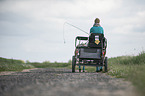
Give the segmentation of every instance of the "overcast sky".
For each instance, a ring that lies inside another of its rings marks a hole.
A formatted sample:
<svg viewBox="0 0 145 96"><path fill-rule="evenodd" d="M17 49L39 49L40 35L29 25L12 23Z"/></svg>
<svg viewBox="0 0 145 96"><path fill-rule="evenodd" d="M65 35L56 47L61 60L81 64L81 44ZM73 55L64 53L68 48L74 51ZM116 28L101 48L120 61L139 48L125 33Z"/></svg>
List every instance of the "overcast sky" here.
<svg viewBox="0 0 145 96"><path fill-rule="evenodd" d="M73 27L63 23L68 22L88 32L89 33L90 28L93 26L94 20L97 16L101 21L101 25L104 29L105 35L108 41L107 57L113 57L125 55L136 55L145 49L145 0L0 0L0 57L20 59L25 60L42 62L43 61L49 61L53 62L55 61L62 62L66 62L71 59L75 49L74 44L75 37L79 35L82 36L86 36L88 35ZM64 45L63 36L63 32L66 42Z"/></svg>

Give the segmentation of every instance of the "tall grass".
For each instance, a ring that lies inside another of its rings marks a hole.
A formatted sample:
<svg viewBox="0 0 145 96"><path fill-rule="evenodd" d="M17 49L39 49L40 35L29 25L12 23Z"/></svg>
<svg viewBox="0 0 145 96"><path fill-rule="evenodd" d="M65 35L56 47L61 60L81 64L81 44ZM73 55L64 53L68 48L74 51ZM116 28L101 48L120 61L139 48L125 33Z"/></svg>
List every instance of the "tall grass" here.
<svg viewBox="0 0 145 96"><path fill-rule="evenodd" d="M39 68L67 68L71 69L71 63L60 63L56 62L52 63L48 61L46 63L46 61L42 63L36 62L29 62L27 61L26 63L23 61L22 60L8 59L0 57L0 72L5 71L22 71L24 69Z"/></svg>
<svg viewBox="0 0 145 96"><path fill-rule="evenodd" d="M0 72L5 71L23 71L21 70L26 69L35 68L33 66L29 64L25 64L25 62L21 60L9 59L4 58L0 57Z"/></svg>
<svg viewBox="0 0 145 96"><path fill-rule="evenodd" d="M127 80L131 81L133 85L138 89L136 90L140 93L138 94L144 96L145 92L145 52L141 52L138 56L124 56L112 58L111 57L108 61L109 70L108 74L119 78L125 78Z"/></svg>

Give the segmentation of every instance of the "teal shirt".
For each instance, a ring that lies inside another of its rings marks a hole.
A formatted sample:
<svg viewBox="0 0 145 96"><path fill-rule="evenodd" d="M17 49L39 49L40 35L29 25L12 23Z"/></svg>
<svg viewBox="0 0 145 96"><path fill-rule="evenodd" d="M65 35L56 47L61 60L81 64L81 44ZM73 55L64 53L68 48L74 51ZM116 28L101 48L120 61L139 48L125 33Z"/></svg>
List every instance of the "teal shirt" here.
<svg viewBox="0 0 145 96"><path fill-rule="evenodd" d="M104 34L104 31L102 27L100 26L94 26L90 29L90 33L99 33Z"/></svg>

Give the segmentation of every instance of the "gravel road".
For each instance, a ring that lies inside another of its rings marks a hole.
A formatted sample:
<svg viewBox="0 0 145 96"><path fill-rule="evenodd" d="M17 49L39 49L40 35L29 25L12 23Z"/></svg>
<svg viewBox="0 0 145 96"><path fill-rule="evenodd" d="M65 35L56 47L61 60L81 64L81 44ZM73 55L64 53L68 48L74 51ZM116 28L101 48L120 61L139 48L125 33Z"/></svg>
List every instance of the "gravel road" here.
<svg viewBox="0 0 145 96"><path fill-rule="evenodd" d="M133 87L130 83L117 78L113 78L109 76L104 73L95 73L97 72L91 73L86 73L88 72L82 73L77 72L72 74L70 69L59 69L43 68L39 68L41 69L37 69L28 71L27 70L23 72L15 72L10 74L0 75L0 96L135 96Z"/></svg>

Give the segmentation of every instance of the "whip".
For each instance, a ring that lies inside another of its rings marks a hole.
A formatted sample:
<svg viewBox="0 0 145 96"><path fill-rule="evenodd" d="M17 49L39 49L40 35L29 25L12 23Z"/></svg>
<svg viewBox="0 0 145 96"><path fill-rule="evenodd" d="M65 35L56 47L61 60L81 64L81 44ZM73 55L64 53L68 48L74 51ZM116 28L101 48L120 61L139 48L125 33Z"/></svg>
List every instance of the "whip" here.
<svg viewBox="0 0 145 96"><path fill-rule="evenodd" d="M66 21L63 25L63 39L65 44L66 42L65 43L64 32L64 25L67 24L83 32L89 35L89 33L83 30L78 27L67 22Z"/></svg>

